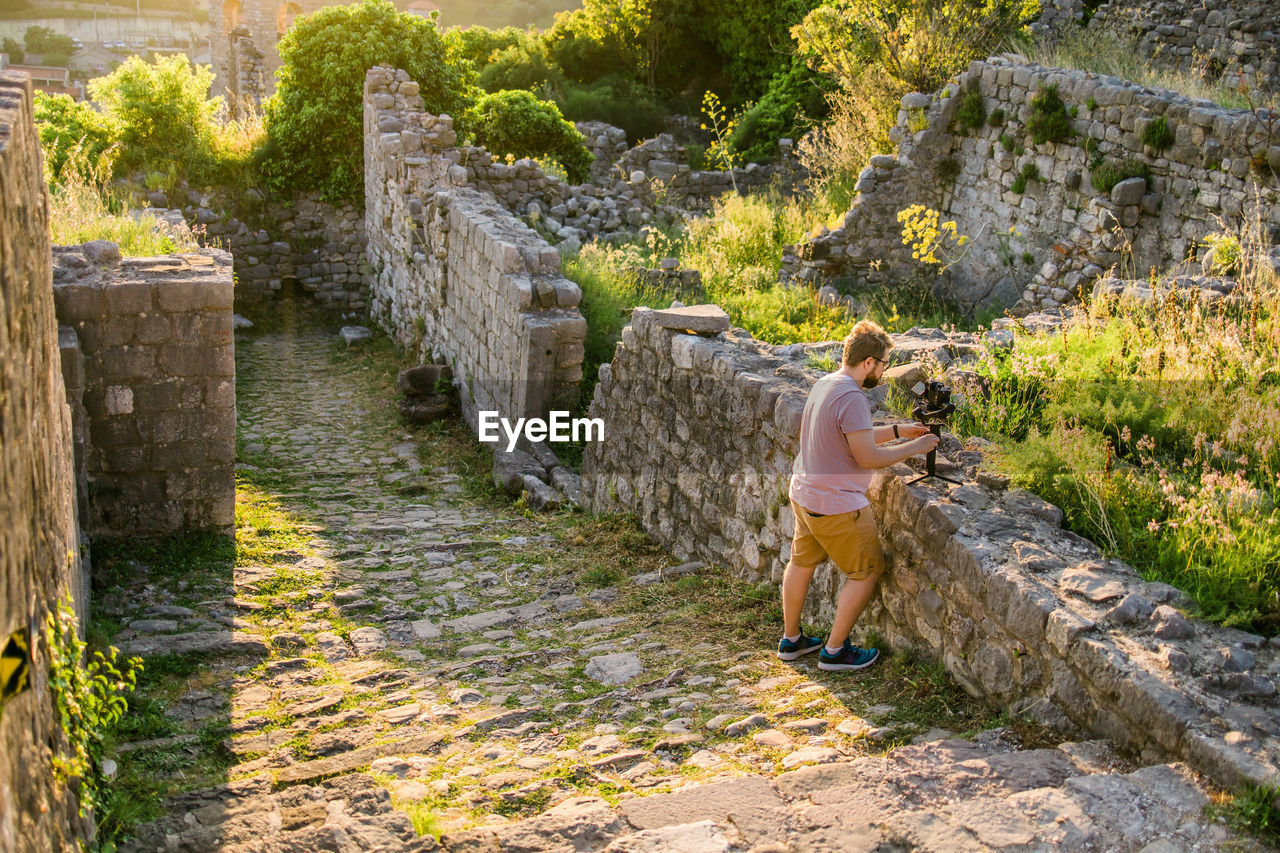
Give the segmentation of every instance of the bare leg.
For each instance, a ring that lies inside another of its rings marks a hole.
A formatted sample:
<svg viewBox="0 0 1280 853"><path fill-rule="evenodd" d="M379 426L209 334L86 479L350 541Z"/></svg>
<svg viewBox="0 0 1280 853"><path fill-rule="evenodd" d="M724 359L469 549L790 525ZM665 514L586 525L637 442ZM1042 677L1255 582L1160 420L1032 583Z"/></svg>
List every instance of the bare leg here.
<svg viewBox="0 0 1280 853"><path fill-rule="evenodd" d="M864 579L858 580L846 577L838 597L836 610L827 644L828 649L840 648L847 639L854 625L873 595L880 573L875 573Z"/></svg>
<svg viewBox="0 0 1280 853"><path fill-rule="evenodd" d="M800 633L800 616L813 574L816 567L804 568L789 561L785 571L782 587L782 594L784 617L784 632L786 636L794 636Z"/></svg>

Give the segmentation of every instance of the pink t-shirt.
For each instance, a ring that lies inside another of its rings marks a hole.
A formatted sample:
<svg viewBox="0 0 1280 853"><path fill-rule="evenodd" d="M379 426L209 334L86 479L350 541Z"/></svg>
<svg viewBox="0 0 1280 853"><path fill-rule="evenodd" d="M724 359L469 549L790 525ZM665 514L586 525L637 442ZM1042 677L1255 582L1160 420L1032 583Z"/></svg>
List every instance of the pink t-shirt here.
<svg viewBox="0 0 1280 853"><path fill-rule="evenodd" d="M803 412L799 436L799 452L794 462L789 497L808 511L827 515L854 511L869 505L865 492L871 483L872 471L857 466L844 434L873 428L869 398L856 380L836 371L823 377L813 385Z"/></svg>

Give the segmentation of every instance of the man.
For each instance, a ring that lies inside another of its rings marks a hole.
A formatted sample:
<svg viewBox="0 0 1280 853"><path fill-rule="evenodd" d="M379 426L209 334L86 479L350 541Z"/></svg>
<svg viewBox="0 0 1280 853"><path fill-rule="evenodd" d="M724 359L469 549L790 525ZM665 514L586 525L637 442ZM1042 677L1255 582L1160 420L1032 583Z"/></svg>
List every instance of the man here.
<svg viewBox="0 0 1280 853"><path fill-rule="evenodd" d="M818 669L834 671L859 670L877 661L880 652L850 644L849 632L871 598L885 562L866 492L872 478L871 469L885 467L935 448L939 439L920 424L896 424L873 428L870 399L864 390L876 386L888 364L892 341L880 325L866 319L857 323L844 342L841 368L815 382L804 408L799 435L799 453L795 461L789 492L796 523L790 560L785 571L782 590L785 634L779 645L778 657L790 661L821 648ZM800 615L816 565L829 557L845 575L829 637L824 645L820 638L801 635ZM915 439L886 449L876 445L899 438Z"/></svg>

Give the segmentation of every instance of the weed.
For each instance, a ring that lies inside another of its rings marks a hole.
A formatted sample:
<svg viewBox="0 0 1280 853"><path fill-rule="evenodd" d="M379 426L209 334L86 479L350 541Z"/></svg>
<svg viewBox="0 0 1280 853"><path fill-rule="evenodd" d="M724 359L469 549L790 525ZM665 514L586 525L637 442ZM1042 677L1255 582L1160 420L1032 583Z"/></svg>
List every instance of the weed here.
<svg viewBox="0 0 1280 853"><path fill-rule="evenodd" d="M982 126L987 117L982 93L976 85L964 92L960 99L955 115L956 119L962 127L974 129Z"/></svg>
<svg viewBox="0 0 1280 853"><path fill-rule="evenodd" d="M1160 116L1147 124L1142 133L1142 140L1144 145L1156 151L1163 151L1172 145L1175 139L1173 131L1168 124L1164 116Z"/></svg>
<svg viewBox="0 0 1280 853"><path fill-rule="evenodd" d="M1027 128L1031 135L1033 142L1038 145L1048 142L1056 142L1068 139L1073 135L1070 118L1067 112L1066 105L1059 94L1056 84L1040 85L1037 95L1031 100L1031 114L1027 121Z"/></svg>
<svg viewBox="0 0 1280 853"><path fill-rule="evenodd" d="M1099 193L1108 194L1115 185L1121 181L1135 177L1149 178L1150 170L1147 164L1132 158L1128 158L1122 161L1111 161L1105 162L1091 169L1090 183Z"/></svg>
<svg viewBox="0 0 1280 853"><path fill-rule="evenodd" d="M1002 148L1007 152L1011 152L1015 149L1016 142L1015 138L1009 133L1005 133L1000 136L999 142Z"/></svg>
<svg viewBox="0 0 1280 853"><path fill-rule="evenodd" d="M959 160L953 156L949 156L940 160L937 166L937 174L939 181L945 184L953 183L959 175L961 171L961 166Z"/></svg>
<svg viewBox="0 0 1280 853"><path fill-rule="evenodd" d="M987 117L987 122L990 127L1000 127L1004 125L1006 120L1006 115L1003 108L996 108L989 113Z"/></svg>

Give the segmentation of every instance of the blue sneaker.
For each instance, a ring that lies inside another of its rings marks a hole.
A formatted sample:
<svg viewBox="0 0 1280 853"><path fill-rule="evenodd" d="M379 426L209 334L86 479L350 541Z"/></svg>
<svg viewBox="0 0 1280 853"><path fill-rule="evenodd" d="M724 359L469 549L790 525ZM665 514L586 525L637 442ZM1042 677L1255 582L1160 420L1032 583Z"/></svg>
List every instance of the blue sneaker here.
<svg viewBox="0 0 1280 853"><path fill-rule="evenodd" d="M818 669L829 671L844 671L861 669L869 666L878 660L879 654L878 650L873 648L867 649L853 645L847 640L839 653L831 655L824 646L819 656Z"/></svg>
<svg viewBox="0 0 1280 853"><path fill-rule="evenodd" d="M793 642L783 637L779 644L778 657L785 661L795 660L806 654L816 651L824 645L824 641L817 637L806 636L802 634L799 639Z"/></svg>

